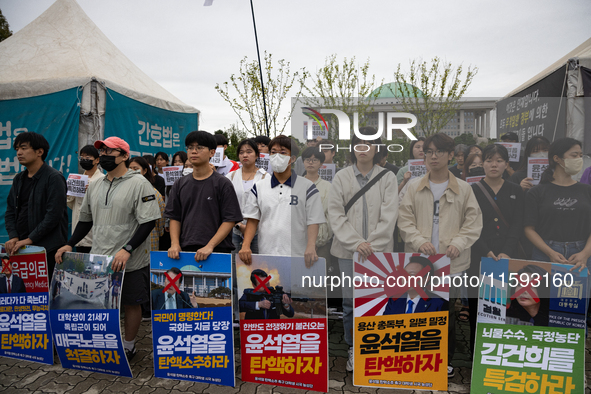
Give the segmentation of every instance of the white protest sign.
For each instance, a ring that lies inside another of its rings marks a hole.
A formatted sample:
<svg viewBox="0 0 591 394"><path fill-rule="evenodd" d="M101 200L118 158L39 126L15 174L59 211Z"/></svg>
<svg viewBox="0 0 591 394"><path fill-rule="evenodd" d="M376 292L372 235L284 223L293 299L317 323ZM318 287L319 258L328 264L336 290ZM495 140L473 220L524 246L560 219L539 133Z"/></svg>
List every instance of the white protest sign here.
<svg viewBox="0 0 591 394"><path fill-rule="evenodd" d="M549 162L547 158L528 158L528 162L527 177L534 179L530 182L534 185L538 185L540 181L542 174L547 167Z"/></svg>
<svg viewBox="0 0 591 394"><path fill-rule="evenodd" d="M312 139L316 140L319 136L322 139L328 139L328 131L324 125L324 124L320 125L316 122L309 119L306 124L306 130L305 134L308 138L306 139ZM310 126L312 129L312 138L309 138L309 134L308 134Z"/></svg>
<svg viewBox="0 0 591 394"><path fill-rule="evenodd" d="M336 173L336 166L333 162L333 164L324 164L320 167L319 172L319 176L323 179L331 183Z"/></svg>
<svg viewBox="0 0 591 394"><path fill-rule="evenodd" d="M260 152L259 157L256 161L255 166L268 172L268 173L272 173L272 166L270 162L270 154L266 153L261 153Z"/></svg>
<svg viewBox="0 0 591 394"><path fill-rule="evenodd" d="M503 146L508 150L509 156L509 161L512 162L519 162L520 160L521 148L521 143L514 143L499 142L495 143Z"/></svg>
<svg viewBox="0 0 591 394"><path fill-rule="evenodd" d="M221 166L222 163L224 158L224 148L222 147L218 147L215 152L214 156L210 159L210 163L217 167Z"/></svg>
<svg viewBox="0 0 591 394"><path fill-rule="evenodd" d="M163 174L162 174L164 178L166 187L167 186L172 186L176 180L182 177L183 176L183 172L184 166L167 166L169 167L164 167L162 168Z"/></svg>
<svg viewBox="0 0 591 394"><path fill-rule="evenodd" d="M79 174L69 174L67 181L67 195L77 197L84 197L86 192L86 188L88 184L88 176Z"/></svg>
<svg viewBox="0 0 591 394"><path fill-rule="evenodd" d="M471 185L478 182L484 178L486 177L483 175L479 176L472 176L466 177L466 182Z"/></svg>
<svg viewBox="0 0 591 394"><path fill-rule="evenodd" d="M423 159L411 159L409 160L408 161L408 171L410 171L412 175L411 174L411 179L423 176L427 173L426 167Z"/></svg>

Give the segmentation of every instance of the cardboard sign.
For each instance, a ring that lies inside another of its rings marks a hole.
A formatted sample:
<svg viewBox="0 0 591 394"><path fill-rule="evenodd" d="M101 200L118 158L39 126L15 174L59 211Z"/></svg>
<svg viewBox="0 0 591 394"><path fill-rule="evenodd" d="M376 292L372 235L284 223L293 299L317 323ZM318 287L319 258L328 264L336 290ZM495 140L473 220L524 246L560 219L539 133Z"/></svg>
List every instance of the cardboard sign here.
<svg viewBox="0 0 591 394"><path fill-rule="evenodd" d="M336 166L333 162L333 164L324 164L320 167L319 172L319 176L323 179L331 183L336 173Z"/></svg>
<svg viewBox="0 0 591 394"><path fill-rule="evenodd" d="M119 309L124 272L113 272L111 265L113 257L107 256L67 252L63 254L62 264L56 264L51 285L50 310L51 326L57 352L63 367L132 378L132 373L124 351L121 333Z"/></svg>
<svg viewBox="0 0 591 394"><path fill-rule="evenodd" d="M427 170L423 159L412 159L408 160L408 171L410 171L412 175L411 174L411 179L419 177L421 177L427 173Z"/></svg>
<svg viewBox="0 0 591 394"><path fill-rule="evenodd" d="M47 267L45 249L40 247L28 246L19 251L19 254L10 257L3 252L0 256L2 260L2 274L0 278L0 344L0 356L53 365L53 343L50 330L48 306L49 299ZM10 289L7 281L10 277Z"/></svg>
<svg viewBox="0 0 591 394"><path fill-rule="evenodd" d="M67 179L67 195L77 197L85 197L86 189L88 185L88 176L79 174L70 174Z"/></svg>
<svg viewBox="0 0 591 394"><path fill-rule="evenodd" d="M270 162L270 154L266 153L261 153L260 152L259 157L256 161L255 165L256 167L264 170L271 174L273 172L271 163Z"/></svg>
<svg viewBox="0 0 591 394"><path fill-rule="evenodd" d="M497 142L495 143L503 146L508 149L509 157L509 161L512 162L519 162L520 160L521 148L521 143L511 143L501 142Z"/></svg>
<svg viewBox="0 0 591 394"><path fill-rule="evenodd" d="M183 176L183 172L184 166L171 166L167 167L162 167L163 172L163 176L165 181L165 185L167 186L171 186L173 185L175 181Z"/></svg>
<svg viewBox="0 0 591 394"><path fill-rule="evenodd" d="M530 182L534 185L538 185L541 179L541 176L545 169L548 167L549 161L547 158L528 158L528 164L527 177L534 179Z"/></svg>
<svg viewBox="0 0 591 394"><path fill-rule="evenodd" d="M210 163L217 167L221 166L222 163L224 159L224 148L222 147L217 147L214 156L210 159Z"/></svg>

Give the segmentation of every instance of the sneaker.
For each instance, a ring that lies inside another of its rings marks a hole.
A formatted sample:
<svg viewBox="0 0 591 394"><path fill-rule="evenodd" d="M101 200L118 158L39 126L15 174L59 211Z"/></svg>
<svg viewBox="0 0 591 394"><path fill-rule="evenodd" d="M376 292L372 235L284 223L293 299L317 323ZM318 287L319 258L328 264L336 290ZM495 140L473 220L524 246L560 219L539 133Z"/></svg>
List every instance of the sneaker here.
<svg viewBox="0 0 591 394"><path fill-rule="evenodd" d="M346 366L346 370L350 372L352 372L354 368L354 352L352 347L351 346L348 350L348 360Z"/></svg>
<svg viewBox="0 0 591 394"><path fill-rule="evenodd" d="M128 361L129 362L134 358L137 353L135 346L134 345L133 349L129 350L130 349L125 349L125 353Z"/></svg>
<svg viewBox="0 0 591 394"><path fill-rule="evenodd" d="M455 375L455 371L454 367L450 364L447 369L448 373L448 378L453 378Z"/></svg>

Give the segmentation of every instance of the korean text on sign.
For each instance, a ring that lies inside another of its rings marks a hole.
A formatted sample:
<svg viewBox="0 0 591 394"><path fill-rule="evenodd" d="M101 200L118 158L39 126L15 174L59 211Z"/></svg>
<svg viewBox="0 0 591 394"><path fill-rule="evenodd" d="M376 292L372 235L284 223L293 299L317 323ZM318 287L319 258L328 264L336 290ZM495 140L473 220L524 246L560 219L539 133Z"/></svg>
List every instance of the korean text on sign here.
<svg viewBox="0 0 591 394"><path fill-rule="evenodd" d="M67 195L77 197L84 197L88 183L88 175L73 174L69 174L67 181Z"/></svg>
<svg viewBox="0 0 591 394"><path fill-rule="evenodd" d="M421 177L427 173L426 167L423 159L412 159L408 161L408 171L410 171L412 175L411 174L411 179L419 177Z"/></svg>
<svg viewBox="0 0 591 394"><path fill-rule="evenodd" d="M160 126L157 124L151 124L148 122L138 121L139 127L140 127L138 132L139 136L139 144L143 146L158 147L167 148L180 147L180 133L174 133L172 127Z"/></svg>
<svg viewBox="0 0 591 394"><path fill-rule="evenodd" d="M172 186L176 180L182 177L183 175L183 171L184 167L182 166L170 166L168 167L163 167L162 169L166 186Z"/></svg>
<svg viewBox="0 0 591 394"><path fill-rule="evenodd" d="M541 176L544 171L548 166L548 158L528 158L528 165L527 176L534 180L530 182L534 185L538 185L540 181Z"/></svg>

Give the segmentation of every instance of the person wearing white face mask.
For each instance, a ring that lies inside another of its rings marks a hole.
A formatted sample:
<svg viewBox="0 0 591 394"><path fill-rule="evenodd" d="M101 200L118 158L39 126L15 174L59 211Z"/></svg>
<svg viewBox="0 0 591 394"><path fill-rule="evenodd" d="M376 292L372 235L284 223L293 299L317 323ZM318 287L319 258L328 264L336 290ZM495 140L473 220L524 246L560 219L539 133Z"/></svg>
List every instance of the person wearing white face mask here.
<svg viewBox="0 0 591 394"><path fill-rule="evenodd" d="M258 238L259 254L298 256L304 256L307 267L311 267L318 259L315 245L319 229L319 225L326 222L319 192L314 183L292 171L290 166L296 159L300 150L290 137L281 135L276 137L269 143L271 164L274 171L273 175L260 180L251 188L242 209L244 218L248 219L244 233L244 238L239 255L241 260L247 265L251 265L251 244L258 227Z"/></svg>
<svg viewBox="0 0 591 394"><path fill-rule="evenodd" d="M526 196L524 225L526 236L533 244L532 260L574 265L571 270L582 271L585 267L591 265L591 186L577 182L572 177L581 171L583 164L581 143L571 138L564 138L553 142L548 151L549 165L542 175L541 183L530 190Z"/></svg>

